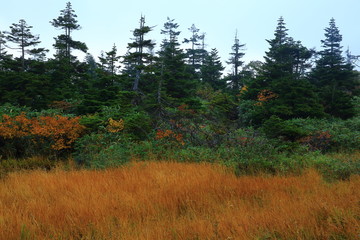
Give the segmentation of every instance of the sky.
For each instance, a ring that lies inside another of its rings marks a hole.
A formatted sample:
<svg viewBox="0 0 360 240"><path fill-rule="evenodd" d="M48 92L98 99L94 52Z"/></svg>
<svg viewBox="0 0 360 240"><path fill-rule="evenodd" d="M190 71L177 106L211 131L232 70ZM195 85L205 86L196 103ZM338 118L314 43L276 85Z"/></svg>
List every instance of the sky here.
<svg viewBox="0 0 360 240"><path fill-rule="evenodd" d="M206 33L207 50L217 49L223 63L229 58L236 31L240 42L246 44L244 60L247 63L253 60L262 60L269 46L265 39L272 39L280 16L284 17L289 36L302 42L305 47L321 49L321 41L324 37L324 29L329 26L330 19L334 18L343 38L342 44L345 50L349 47L353 55L360 55L360 0L354 0L198 0L181 0L177 1L163 0L134 0L130 1L118 0L71 0L72 6L78 16L77 20L82 29L73 33L73 39L87 43L90 52L96 59L102 51L110 51L113 45L117 46L119 55L123 55L126 51L127 44L131 42L132 31L139 26L140 15L144 15L146 19L146 25L154 27L147 37L156 41L158 48L163 37L160 32L168 17L175 20L179 25L180 34L179 41L190 37L189 29L193 23L202 33ZM63 33L57 30L50 24L51 20L57 18L69 0L18 0L1 2L0 31L8 31L11 24L18 23L20 19L24 19L28 25L33 26L32 33L40 35L41 44L37 47L44 47L51 50L48 57L52 57L54 37ZM78 53L79 59L85 56Z"/></svg>

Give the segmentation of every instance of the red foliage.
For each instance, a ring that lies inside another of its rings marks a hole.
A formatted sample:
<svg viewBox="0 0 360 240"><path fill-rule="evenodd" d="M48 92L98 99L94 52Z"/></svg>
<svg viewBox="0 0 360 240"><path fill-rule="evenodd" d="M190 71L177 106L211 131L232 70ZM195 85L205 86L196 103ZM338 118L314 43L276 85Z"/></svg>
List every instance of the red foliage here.
<svg viewBox="0 0 360 240"><path fill-rule="evenodd" d="M333 142L331 134L330 135L329 131L316 131L310 135L302 138L299 141L299 142L308 146L309 146L310 150L325 150L329 148Z"/></svg>
<svg viewBox="0 0 360 240"><path fill-rule="evenodd" d="M80 124L79 121L80 117L75 117L73 118L56 115L58 116L41 116L37 118L29 118L24 114L26 113L22 113L15 117L4 115L0 124L0 137L6 139L10 139L26 137L31 137L35 142L40 140L47 140L52 142L51 148L55 150L60 150L70 148L72 144L76 139L80 137L85 127Z"/></svg>
<svg viewBox="0 0 360 240"><path fill-rule="evenodd" d="M185 144L183 140L183 135L179 133L179 134L176 133L171 130L162 130L158 129L156 133L155 139L158 140L165 139L169 141L174 141L183 145Z"/></svg>

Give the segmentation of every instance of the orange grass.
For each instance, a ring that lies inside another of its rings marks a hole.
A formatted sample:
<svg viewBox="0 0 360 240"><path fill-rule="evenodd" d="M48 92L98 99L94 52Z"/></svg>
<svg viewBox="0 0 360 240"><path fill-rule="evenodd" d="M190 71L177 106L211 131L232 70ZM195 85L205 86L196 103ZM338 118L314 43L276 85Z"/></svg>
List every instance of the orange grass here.
<svg viewBox="0 0 360 240"><path fill-rule="evenodd" d="M314 171L309 171L301 176L276 176L272 177L260 176L245 176L237 178L225 168L217 165L164 162L138 162L122 168L102 171L69 171L55 170L51 172L36 171L27 173L12 173L6 178L0 181L0 239L223 239L358 239L360 232L360 176L354 176L348 181L329 184L322 181L321 177Z"/></svg>

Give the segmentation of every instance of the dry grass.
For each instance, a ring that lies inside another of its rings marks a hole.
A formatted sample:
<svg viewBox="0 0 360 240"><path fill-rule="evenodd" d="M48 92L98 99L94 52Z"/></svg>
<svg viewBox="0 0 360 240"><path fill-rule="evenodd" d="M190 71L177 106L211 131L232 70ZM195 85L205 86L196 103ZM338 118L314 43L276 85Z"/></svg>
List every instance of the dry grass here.
<svg viewBox="0 0 360 240"><path fill-rule="evenodd" d="M194 164L154 162L134 163L123 168L103 171L68 171L57 170L50 172L37 171L26 173L13 173L0 182L0 239L222 239L359 239L360 229L360 176L354 176L348 181L329 184L323 182L320 176L314 171L310 171L301 176L286 177L246 176L238 178L222 167L208 164Z"/></svg>

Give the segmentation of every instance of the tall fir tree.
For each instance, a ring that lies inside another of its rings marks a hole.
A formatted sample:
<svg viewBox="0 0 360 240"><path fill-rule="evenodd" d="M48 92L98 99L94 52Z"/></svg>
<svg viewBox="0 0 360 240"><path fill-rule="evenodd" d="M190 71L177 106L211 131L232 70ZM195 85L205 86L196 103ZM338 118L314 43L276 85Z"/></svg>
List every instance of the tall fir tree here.
<svg viewBox="0 0 360 240"><path fill-rule="evenodd" d="M201 69L202 77L202 82L207 83L213 88L216 90L225 89L226 85L225 81L222 77L222 71L225 69L222 64L220 59L219 54L216 48L215 48L211 50L211 51L205 58Z"/></svg>
<svg viewBox="0 0 360 240"><path fill-rule="evenodd" d="M207 52L205 49L206 44L205 43L205 33L199 33L200 29L198 29L193 23L192 26L188 29L191 33L191 37L189 38L185 38L183 42L185 43L189 43L190 44L190 48L186 49L186 54L188 59L188 63L191 67L192 73L200 79L201 78L201 74L200 70L204 59L207 54Z"/></svg>
<svg viewBox="0 0 360 240"><path fill-rule="evenodd" d="M25 54L28 53L36 52L40 53L44 51L44 49L32 49L32 52L27 48L35 46L40 43L39 38L39 36L31 34L31 30L32 26L29 26L24 19L21 19L18 24L15 23L10 26L10 30L11 31L7 32L7 37L6 35L7 40L17 45L18 46L14 48L19 49L21 52L21 58L20 56L21 63L21 67L22 71L25 71Z"/></svg>
<svg viewBox="0 0 360 240"><path fill-rule="evenodd" d="M244 83L240 81L241 76L240 75L240 67L245 63L241 60L245 54L243 51L244 51L245 44L240 44L240 42L237 35L237 30L236 32L233 46L231 47L232 51L230 54L230 58L227 62L228 65L229 63L232 67L232 71L233 71L230 77L230 86L233 91L238 92L241 87L244 86Z"/></svg>
<svg viewBox="0 0 360 240"><path fill-rule="evenodd" d="M316 65L311 75L312 82L318 87L322 102L327 113L333 116L343 118L348 118L354 116L354 107L351 101L351 97L354 92L356 87L355 76L353 70L353 65L349 62L346 61L342 54L342 45L341 47L342 36L335 22L335 18L332 18L329 23L329 27L325 28L325 39L320 41L323 49L318 53L320 57L316 60Z"/></svg>
<svg viewBox="0 0 360 240"><path fill-rule="evenodd" d="M6 56L6 50L5 52L6 46L6 38L5 34L1 31L0 32L0 60L5 54Z"/></svg>
<svg viewBox="0 0 360 240"><path fill-rule="evenodd" d="M56 96L56 100L81 97L81 92L83 91L82 86L87 85L81 81L85 81L84 75L86 71L85 68L85 64L82 64L78 61L76 56L72 54L73 50L78 50L83 52L87 52L87 47L85 43L73 40L72 35L72 31L81 30L77 20L77 16L74 11L70 2L67 2L65 9L61 10L59 16L51 21L49 22L56 28L64 31L65 32L54 38L55 42L54 46L56 50L55 59L50 61L51 67L55 70L51 72L54 86L54 96Z"/></svg>
<svg viewBox="0 0 360 240"><path fill-rule="evenodd" d="M100 65L104 71L108 72L111 76L115 76L115 75L120 67L118 64L119 59L120 61L121 56L118 56L117 53L117 49L115 43L110 51L103 54L99 57L100 63Z"/></svg>
<svg viewBox="0 0 360 240"><path fill-rule="evenodd" d="M158 75L158 80L157 103L161 106L165 103L171 106L178 105L189 102L194 94L196 87L196 82L192 74L188 71L188 67L185 62L186 56L180 46L178 38L180 33L177 29L180 26L172 19L168 18L161 32L165 36L160 47L158 62L158 68L160 71Z"/></svg>
<svg viewBox="0 0 360 240"><path fill-rule="evenodd" d="M11 61L11 55L8 54L6 50L7 46L6 45L7 41L6 40L6 36L5 32L1 31L0 32L0 71L4 71L8 68L7 65L8 65L7 63Z"/></svg>
<svg viewBox="0 0 360 240"><path fill-rule="evenodd" d="M139 28L137 28L133 31L134 41L128 44L128 52L126 56L124 56L124 62L126 67L125 72L126 72L131 76L129 76L133 83L132 86L132 90L138 93L141 89L146 87L146 83L142 82L142 78L146 73L149 69L149 65L152 63L154 56L150 52L154 48L155 44L152 40L144 38L153 29L150 27L145 25L145 17L141 15Z"/></svg>
<svg viewBox="0 0 360 240"><path fill-rule="evenodd" d="M67 58L70 63L75 58L71 54L72 49L79 50L83 52L87 52L87 47L85 43L78 41L73 40L71 33L76 30L80 30L80 26L77 20L77 16L72 8L72 4L67 1L66 8L60 11L60 15L58 18L54 19L50 22L55 28L63 30L65 34L62 34L56 37L54 46L57 51L57 58Z"/></svg>
<svg viewBox="0 0 360 240"><path fill-rule="evenodd" d="M266 41L270 44L269 51L266 52L265 61L258 76L250 82L248 87L243 95L245 99L251 99L255 101L255 105L259 110L256 117L253 122L259 124L274 115L283 119L313 117L320 117L324 116L323 110L313 86L309 82L304 76L310 66L309 62L313 52L305 47L298 41L294 41L287 33L288 30L283 18L280 17L274 34L274 38Z"/></svg>

